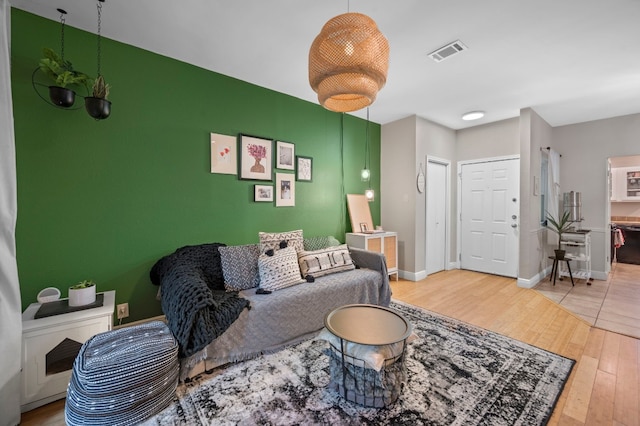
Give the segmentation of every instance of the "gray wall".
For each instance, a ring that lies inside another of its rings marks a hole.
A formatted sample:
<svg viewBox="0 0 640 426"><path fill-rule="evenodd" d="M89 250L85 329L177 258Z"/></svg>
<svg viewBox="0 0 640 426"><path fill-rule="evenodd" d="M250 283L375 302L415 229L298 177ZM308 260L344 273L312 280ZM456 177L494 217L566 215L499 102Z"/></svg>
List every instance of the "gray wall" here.
<svg viewBox="0 0 640 426"><path fill-rule="evenodd" d="M381 131L381 193L384 201L381 206L381 222L385 229L398 232L399 250L399 269L403 277L409 279L420 279L426 276L426 193L419 193L416 188L416 178L421 164L426 175L426 156L434 157L450 162L451 203L449 220L450 224L449 257L450 265L457 261L457 222L456 218L457 182L457 161L519 154L518 137L519 119L515 118L459 131L455 131L416 116L411 116L394 122L383 125Z"/></svg>
<svg viewBox="0 0 640 426"><path fill-rule="evenodd" d="M457 145L457 161L463 161L520 154L519 135L519 128L520 122L519 117L492 123L473 127L457 131L456 141Z"/></svg>
<svg viewBox="0 0 640 426"><path fill-rule="evenodd" d="M457 222L456 218L457 162L520 154L520 233L518 286L533 287L550 269L547 257L552 249L547 243L547 231L540 223L540 196L533 194L533 181L540 177L541 149L552 147L561 154L561 191L582 191L584 221L581 226L592 230L592 269L594 278L605 279L609 270L609 207L606 170L608 157L640 155L640 114L619 117L553 128L530 107L520 111L520 117L466 129L457 132L416 116L412 116L382 126L381 149L381 190L384 200L381 207L381 220L385 229L399 232L399 267L401 275L409 279L420 279L425 273L426 264L425 195L417 193L415 181L421 162L424 170L427 155L451 161L452 171L450 261L456 261ZM624 207L624 211L632 213L638 209Z"/></svg>
<svg viewBox="0 0 640 426"><path fill-rule="evenodd" d="M412 116L381 126L381 171L380 188L382 201L381 206L381 224L385 230L398 232L398 265L399 271L415 271L415 251L416 193L415 186L413 185L414 173L419 162L416 155L416 116Z"/></svg>
<svg viewBox="0 0 640 426"><path fill-rule="evenodd" d="M610 241L609 225L610 219L608 213L607 161L608 157L615 157L640 154L640 114L624 116L553 128L554 145L563 156L561 163L561 186L563 191L582 191L582 197L584 221L581 226L592 230L592 268L595 278L604 278L609 269Z"/></svg>

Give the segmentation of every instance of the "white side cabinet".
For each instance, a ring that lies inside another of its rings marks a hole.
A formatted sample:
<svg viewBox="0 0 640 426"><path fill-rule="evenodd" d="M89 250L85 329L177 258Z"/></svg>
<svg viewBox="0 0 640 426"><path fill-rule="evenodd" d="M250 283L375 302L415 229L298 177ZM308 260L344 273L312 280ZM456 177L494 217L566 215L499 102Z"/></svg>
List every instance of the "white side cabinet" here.
<svg viewBox="0 0 640 426"><path fill-rule="evenodd" d="M115 291L103 292L103 306L35 319L33 318L41 305L37 303L32 304L22 313L22 359L21 382L21 411L25 412L58 399L65 398L73 364L82 344L97 333L108 331L112 328L115 299Z"/></svg>
<svg viewBox="0 0 640 426"><path fill-rule="evenodd" d="M390 276L395 275L396 282L398 278L397 237L397 232L385 232L367 234L363 233L346 233L346 241L347 245L379 253L383 253L386 259L387 269Z"/></svg>

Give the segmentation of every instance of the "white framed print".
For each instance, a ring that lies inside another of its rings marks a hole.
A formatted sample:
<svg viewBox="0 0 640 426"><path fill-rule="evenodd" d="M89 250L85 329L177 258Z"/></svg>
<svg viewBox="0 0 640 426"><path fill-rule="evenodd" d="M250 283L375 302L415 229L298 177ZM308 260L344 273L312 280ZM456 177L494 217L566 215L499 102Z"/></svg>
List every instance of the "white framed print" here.
<svg viewBox="0 0 640 426"><path fill-rule="evenodd" d="M228 174L237 175L237 148L236 137L214 133L210 133L211 157L211 173Z"/></svg>
<svg viewBox="0 0 640 426"><path fill-rule="evenodd" d="M275 173L276 177L275 192L276 199L275 201L276 207L295 206L295 175L287 173Z"/></svg>
<svg viewBox="0 0 640 426"><path fill-rule="evenodd" d="M272 185L254 185L254 202L273 202L273 191L274 189Z"/></svg>
<svg viewBox="0 0 640 426"><path fill-rule="evenodd" d="M295 160L295 145L292 143L277 141L276 144L276 169L295 170L294 158Z"/></svg>

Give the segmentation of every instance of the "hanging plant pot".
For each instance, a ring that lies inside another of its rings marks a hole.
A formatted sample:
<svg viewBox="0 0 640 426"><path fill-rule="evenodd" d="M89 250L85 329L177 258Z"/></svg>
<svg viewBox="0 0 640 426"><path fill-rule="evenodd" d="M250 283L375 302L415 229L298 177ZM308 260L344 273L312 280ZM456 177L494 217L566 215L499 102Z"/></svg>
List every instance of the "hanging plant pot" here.
<svg viewBox="0 0 640 426"><path fill-rule="evenodd" d="M57 86L49 86L49 95L50 99L54 105L64 108L69 108L74 104L75 100L75 92L69 89Z"/></svg>
<svg viewBox="0 0 640 426"><path fill-rule="evenodd" d="M85 97L85 107L87 111L90 116L97 120L105 119L109 117L110 113L111 106L111 102L105 99L93 97Z"/></svg>

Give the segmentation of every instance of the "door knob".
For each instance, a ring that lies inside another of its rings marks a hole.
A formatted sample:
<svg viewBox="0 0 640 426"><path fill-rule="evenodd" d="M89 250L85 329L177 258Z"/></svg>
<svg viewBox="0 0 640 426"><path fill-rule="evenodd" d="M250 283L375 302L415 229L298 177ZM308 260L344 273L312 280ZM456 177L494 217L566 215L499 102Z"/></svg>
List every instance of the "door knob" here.
<svg viewBox="0 0 640 426"><path fill-rule="evenodd" d="M512 215L512 219L514 220L518 218L517 217L516 215Z"/></svg>
<svg viewBox="0 0 640 426"><path fill-rule="evenodd" d="M514 223L514 224L511 225L512 228L517 228L518 225Z"/></svg>

